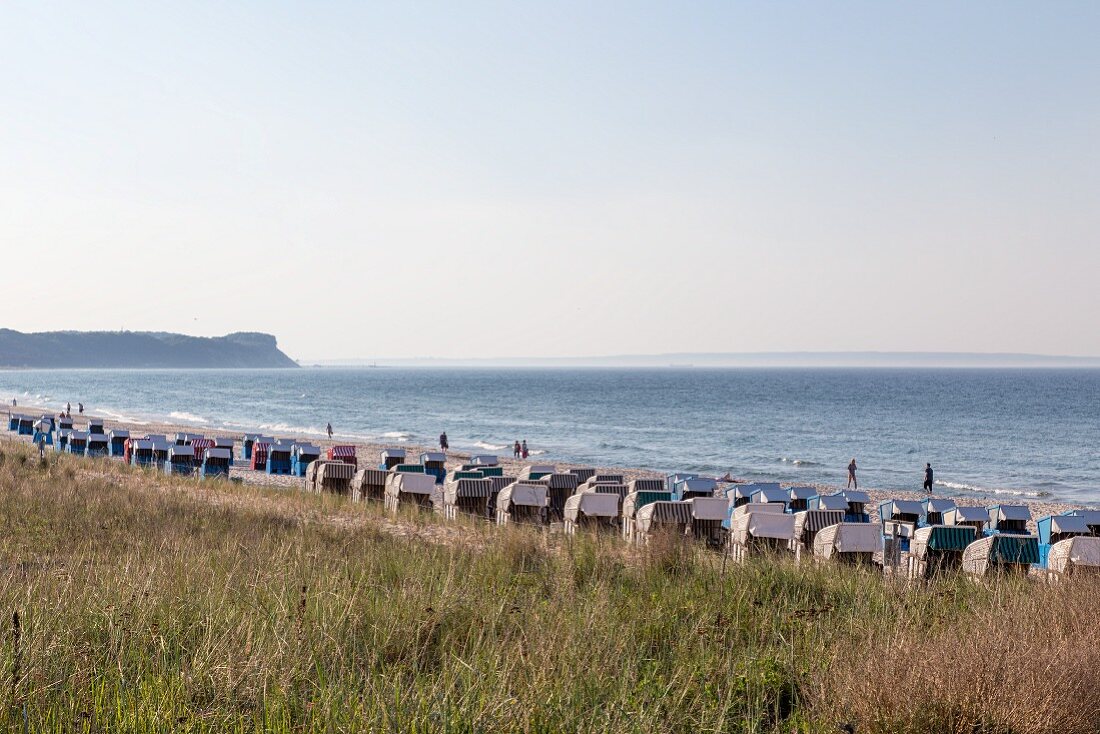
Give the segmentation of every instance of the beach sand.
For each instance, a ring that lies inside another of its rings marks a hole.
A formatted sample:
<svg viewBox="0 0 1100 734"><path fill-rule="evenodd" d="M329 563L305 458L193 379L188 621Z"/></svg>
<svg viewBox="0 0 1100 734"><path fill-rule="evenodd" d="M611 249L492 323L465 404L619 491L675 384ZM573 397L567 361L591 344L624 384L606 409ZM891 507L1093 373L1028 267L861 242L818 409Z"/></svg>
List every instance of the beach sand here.
<svg viewBox="0 0 1100 734"><path fill-rule="evenodd" d="M251 485L298 489L304 487L304 479L295 476L275 475L251 470L241 456L241 442L244 432L221 430L186 424L153 422L131 423L103 418L105 430L124 429L138 437L148 434L166 434L170 440L175 434L183 432L201 434L209 438L230 437L235 439L235 460L230 477ZM379 462L380 453L386 448L400 448L406 450L410 463L417 463L420 453L428 451L438 451L438 446L426 446L404 442L372 443L342 440L322 440L317 438L281 433L274 437L300 441L321 447L322 455L332 445L355 445L360 468L376 466ZM1007 500L999 497L942 495L933 492L933 496L949 496L956 504L983 507L995 504L1023 504L1029 507L1033 519L1028 525L1034 533L1034 520L1052 514L1060 514L1077 507L1070 504L1018 498ZM559 472L584 466L554 461L552 457L542 456L524 461L515 460L508 456L498 456L506 476L517 476L524 466L536 464L553 464ZM878 502L890 499L924 500L930 495L915 491L882 490L871 487L860 487L872 499L868 511L876 521ZM607 466L590 466L600 473L621 474L626 479L664 477L654 471L635 468ZM470 452L447 451L447 470L457 468L471 457ZM35 415L50 413L48 409L30 405L19 405L13 412ZM841 490L840 486L817 483L799 483L799 486L813 486L825 494ZM22 440L30 444L30 436L18 437L5 426L2 435L7 440ZM73 422L78 428L94 415L77 415L74 411Z"/></svg>

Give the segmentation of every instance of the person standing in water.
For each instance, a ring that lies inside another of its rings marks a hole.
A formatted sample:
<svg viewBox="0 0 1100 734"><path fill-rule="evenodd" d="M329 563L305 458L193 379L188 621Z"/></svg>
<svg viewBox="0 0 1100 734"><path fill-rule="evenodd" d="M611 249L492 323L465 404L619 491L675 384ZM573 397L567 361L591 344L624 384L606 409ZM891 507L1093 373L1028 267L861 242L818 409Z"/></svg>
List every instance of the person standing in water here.
<svg viewBox="0 0 1100 734"><path fill-rule="evenodd" d="M929 463L926 463L925 476L923 486L927 493L931 496L934 482L934 473L933 469Z"/></svg>
<svg viewBox="0 0 1100 734"><path fill-rule="evenodd" d="M526 460L529 456L528 446L526 440L522 440L521 451L522 459Z"/></svg>
<svg viewBox="0 0 1100 734"><path fill-rule="evenodd" d="M83 416L84 411L84 407L82 403L78 402L78 413Z"/></svg>
<svg viewBox="0 0 1100 734"><path fill-rule="evenodd" d="M518 440L514 442L513 451L513 455L514 459L520 459L522 451L521 446Z"/></svg>
<svg viewBox="0 0 1100 734"><path fill-rule="evenodd" d="M331 440L333 436L333 429L331 423L328 423L326 429L329 440Z"/></svg>
<svg viewBox="0 0 1100 734"><path fill-rule="evenodd" d="M856 459L853 457L847 468L848 470L848 479L847 488L854 489L858 489L858 483L856 475L857 467Z"/></svg>
<svg viewBox="0 0 1100 734"><path fill-rule="evenodd" d="M441 451L446 452L449 448L449 442L445 431L440 434L439 439L439 444Z"/></svg>

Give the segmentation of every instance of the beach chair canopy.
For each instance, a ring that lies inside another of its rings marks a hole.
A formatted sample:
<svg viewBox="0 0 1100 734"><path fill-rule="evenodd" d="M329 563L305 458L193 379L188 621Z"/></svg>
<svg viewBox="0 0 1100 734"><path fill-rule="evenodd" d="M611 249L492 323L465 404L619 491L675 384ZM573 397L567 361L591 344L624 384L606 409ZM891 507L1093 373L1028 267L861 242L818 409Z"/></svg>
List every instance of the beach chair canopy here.
<svg viewBox="0 0 1100 734"><path fill-rule="evenodd" d="M816 533L826 527L843 522L845 510L833 510L811 509L792 514L795 521L794 530L796 539L803 540L806 533Z"/></svg>
<svg viewBox="0 0 1100 734"><path fill-rule="evenodd" d="M556 465L549 465L533 464L526 467L525 468L528 473L533 474L537 473L542 474L549 474L554 473L556 469Z"/></svg>
<svg viewBox="0 0 1100 734"><path fill-rule="evenodd" d="M817 495L819 491L815 488L810 486L795 486L788 489L788 500L808 500L812 497Z"/></svg>
<svg viewBox="0 0 1100 734"><path fill-rule="evenodd" d="M472 455L469 463L477 466L497 466L499 462L498 458L494 455L482 454L480 455Z"/></svg>
<svg viewBox="0 0 1100 734"><path fill-rule="evenodd" d="M949 526L945 525L934 525L919 528L915 531L910 544L910 553L919 560L925 559L929 551L944 552L961 552L976 539L977 530L974 526L968 525Z"/></svg>
<svg viewBox="0 0 1100 734"><path fill-rule="evenodd" d="M527 483L513 482L499 491L497 498L497 508L507 512L514 506L537 507L546 507L548 503L548 491L546 485Z"/></svg>
<svg viewBox="0 0 1100 734"><path fill-rule="evenodd" d="M551 489L566 490L575 490L579 485L579 478L577 475L568 473L554 473L540 479Z"/></svg>
<svg viewBox="0 0 1100 734"><path fill-rule="evenodd" d="M756 490L750 497L750 503L779 503L785 505L789 498L789 492L778 487L767 487Z"/></svg>
<svg viewBox="0 0 1100 734"><path fill-rule="evenodd" d="M444 495L446 502L453 504L464 498L477 498L488 497L491 492L491 483L485 479L461 479L453 482L446 483L444 487ZM425 474L424 476L434 480L433 476Z"/></svg>
<svg viewBox="0 0 1100 734"><path fill-rule="evenodd" d="M85 431L76 430L72 430L69 435L71 441L88 441L89 434Z"/></svg>
<svg viewBox="0 0 1100 734"><path fill-rule="evenodd" d="M1100 510L1075 509L1066 512L1065 514L1068 515L1083 517L1088 525L1100 525Z"/></svg>
<svg viewBox="0 0 1100 734"><path fill-rule="evenodd" d="M628 481L627 485L630 492L662 492L666 491L664 481L657 478L636 478Z"/></svg>
<svg viewBox="0 0 1100 734"><path fill-rule="evenodd" d="M234 438L227 436L214 437L214 446L221 448L227 448L232 449L235 444Z"/></svg>
<svg viewBox="0 0 1100 734"><path fill-rule="evenodd" d="M421 463L425 464L432 463L444 463L446 460L446 455L442 452L424 452L426 453L421 453L419 458Z"/></svg>
<svg viewBox="0 0 1100 734"><path fill-rule="evenodd" d="M356 458L356 447L352 445L335 445L329 448L329 457L332 459L337 459Z"/></svg>
<svg viewBox="0 0 1100 734"><path fill-rule="evenodd" d="M356 472L355 466L349 463L338 461L326 461L321 466L318 475L321 480L332 479L349 480L353 479Z"/></svg>
<svg viewBox="0 0 1100 734"><path fill-rule="evenodd" d="M691 507L685 502L673 501L669 502L657 501L646 505L638 510L635 517L636 528L643 534L647 533L659 526L678 525L685 525L691 523L692 519Z"/></svg>
<svg viewBox="0 0 1100 734"><path fill-rule="evenodd" d="M1031 514L1029 509L1023 505L1006 505L1002 504L993 506L989 508L989 520L995 523L1002 521L1027 521L1031 519Z"/></svg>
<svg viewBox="0 0 1100 734"><path fill-rule="evenodd" d="M924 509L922 503L916 500L892 499L884 502L879 505L879 510L880 518L884 521L894 519L898 516L903 516L906 522L915 522L923 513ZM912 516L911 520L905 516Z"/></svg>
<svg viewBox="0 0 1100 734"><path fill-rule="evenodd" d="M731 527L731 541L739 545L746 545L751 538L770 538L780 540L790 540L794 538L795 519L793 515L766 511L754 511L741 514L734 518Z"/></svg>
<svg viewBox="0 0 1100 734"><path fill-rule="evenodd" d="M182 445L174 445L169 447L168 452L170 458L194 458L194 449L192 446Z"/></svg>
<svg viewBox="0 0 1100 734"><path fill-rule="evenodd" d="M1047 567L1049 571L1060 573L1070 572L1076 568L1100 568L1100 537L1086 536L1077 536L1062 540L1052 545L1048 554Z"/></svg>
<svg viewBox="0 0 1100 734"><path fill-rule="evenodd" d="M881 536L878 528L871 524L863 523L842 522L825 528L818 532L814 540L814 555L828 558L839 553L872 553L881 550L882 542Z"/></svg>
<svg viewBox="0 0 1100 734"><path fill-rule="evenodd" d="M842 494L833 494L831 495L819 495L811 500L811 505L814 509L848 511L848 500Z"/></svg>
<svg viewBox="0 0 1100 734"><path fill-rule="evenodd" d="M108 443L109 439L106 434L88 434L88 442L96 444L104 444Z"/></svg>
<svg viewBox="0 0 1100 734"><path fill-rule="evenodd" d="M750 499L753 494L758 491L765 490L780 489L780 483L774 482L756 482L752 483L735 484L732 488L726 491L732 499Z"/></svg>
<svg viewBox="0 0 1100 734"><path fill-rule="evenodd" d="M1050 515L1037 521L1039 543L1050 544L1053 537L1066 534L1079 535L1092 535L1092 530L1084 517L1075 515Z"/></svg>
<svg viewBox="0 0 1100 734"><path fill-rule="evenodd" d="M111 431L110 430L109 435L112 441L116 439L124 439L129 438L130 434L128 430L122 429L115 429Z"/></svg>
<svg viewBox="0 0 1100 734"><path fill-rule="evenodd" d="M390 448L382 450L381 454L382 460L394 458L404 460L406 457L406 450L399 448Z"/></svg>
<svg viewBox="0 0 1100 734"><path fill-rule="evenodd" d="M163 436L152 436L147 439L150 443L153 450L160 452L165 452L168 450L169 446L167 439Z"/></svg>
<svg viewBox="0 0 1100 734"><path fill-rule="evenodd" d="M594 474L588 481L589 484L624 484L624 476L620 474Z"/></svg>
<svg viewBox="0 0 1100 734"><path fill-rule="evenodd" d="M314 445L307 443L294 443L291 448L291 452L292 456L301 457L319 457L321 452L320 448Z"/></svg>
<svg viewBox="0 0 1100 734"><path fill-rule="evenodd" d="M204 454L204 460L223 460L228 462L231 457L231 453L229 449L224 447L213 447L207 449Z"/></svg>
<svg viewBox="0 0 1100 734"><path fill-rule="evenodd" d="M566 499L564 509L564 515L566 519L575 522L582 516L589 517L597 517L614 518L619 516L619 501L617 496L612 494L587 493L574 495Z"/></svg>
<svg viewBox="0 0 1100 734"><path fill-rule="evenodd" d="M945 498L929 498L923 501L923 508L925 513L940 513L941 515L952 509L956 506L953 500Z"/></svg>
<svg viewBox="0 0 1100 734"><path fill-rule="evenodd" d="M97 427L103 427L104 423L103 419L95 418L89 418L87 421L87 425L90 427L94 426Z"/></svg>
<svg viewBox="0 0 1100 734"><path fill-rule="evenodd" d="M944 524L955 525L978 522L985 524L988 520L988 513L984 508L973 506L959 505L944 513Z"/></svg>
<svg viewBox="0 0 1100 734"><path fill-rule="evenodd" d="M754 512L774 514L784 514L784 506L779 503L758 502L758 503L751 502L737 507L732 510L732 516L734 517Z"/></svg>

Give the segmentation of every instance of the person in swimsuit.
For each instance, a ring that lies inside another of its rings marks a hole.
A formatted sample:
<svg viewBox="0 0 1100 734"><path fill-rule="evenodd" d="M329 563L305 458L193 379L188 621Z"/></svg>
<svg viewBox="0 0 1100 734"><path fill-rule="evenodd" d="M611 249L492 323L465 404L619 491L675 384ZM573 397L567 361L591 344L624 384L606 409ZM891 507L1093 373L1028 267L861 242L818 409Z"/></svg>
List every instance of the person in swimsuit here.
<svg viewBox="0 0 1100 734"><path fill-rule="evenodd" d="M847 488L858 489L858 482L856 476L857 466L856 459L853 457L848 466L848 481Z"/></svg>
<svg viewBox="0 0 1100 734"><path fill-rule="evenodd" d="M934 482L934 473L933 469L929 463L926 463L925 476L923 487L929 495L931 495Z"/></svg>

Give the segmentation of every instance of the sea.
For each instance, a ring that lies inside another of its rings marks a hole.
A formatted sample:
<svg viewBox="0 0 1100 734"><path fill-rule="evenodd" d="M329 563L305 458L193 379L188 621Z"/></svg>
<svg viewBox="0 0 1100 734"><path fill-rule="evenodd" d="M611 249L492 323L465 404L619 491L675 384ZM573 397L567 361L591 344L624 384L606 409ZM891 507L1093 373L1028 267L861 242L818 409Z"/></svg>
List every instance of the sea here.
<svg viewBox="0 0 1100 734"><path fill-rule="evenodd" d="M505 454L515 440L526 441L537 460L725 475L751 480L844 485L848 462L855 457L862 487L887 490L920 490L926 461L935 468L938 494L981 495L1009 502L1015 499L1042 499L1086 505L1100 505L1100 369L940 369L498 368L411 368L381 367L276 370L0 370L0 399L45 405L55 412L68 402L109 420L173 422L196 427L321 437L329 421L340 438L392 444L434 444L440 432L447 431L453 449Z"/></svg>

